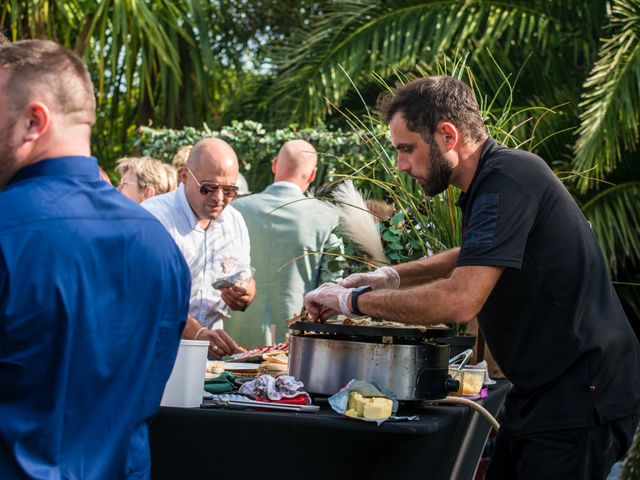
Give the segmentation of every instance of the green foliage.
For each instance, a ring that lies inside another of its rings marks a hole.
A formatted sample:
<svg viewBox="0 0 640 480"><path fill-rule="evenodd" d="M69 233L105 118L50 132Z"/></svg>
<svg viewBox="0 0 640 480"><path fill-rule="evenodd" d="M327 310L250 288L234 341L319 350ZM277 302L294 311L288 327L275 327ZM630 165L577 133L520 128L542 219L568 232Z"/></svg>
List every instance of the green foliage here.
<svg viewBox="0 0 640 480"><path fill-rule="evenodd" d="M322 2L262 0L247 2L233 2L229 0L65 0L9 0L0 4L0 27L13 41L32 38L55 40L83 57L93 77L98 103L98 119L93 138L93 150L106 170L112 169L117 158L131 153L136 125L154 125L177 128L187 125L222 125L231 118L246 118L247 110L240 112L248 92L256 91L258 83L270 69L264 46L278 43L300 24L305 24L307 15L320 11Z"/></svg>
<svg viewBox="0 0 640 480"><path fill-rule="evenodd" d="M640 3L636 0L618 0L613 2L608 37L603 39L598 59L584 85L584 90L579 137L575 145L576 158L574 164L577 171L583 173L578 179L579 188L584 192L611 173L625 157L626 152L636 150L640 136L640 40Z"/></svg>
<svg viewBox="0 0 640 480"><path fill-rule="evenodd" d="M494 128L491 133L503 143L536 152L556 170L585 209L584 213L597 235L614 278L627 279L624 268L636 268L640 260L640 223L638 219L638 168L628 168L637 165L640 113L640 5L637 0L561 0L467 1L355 0L347 2L329 2L322 13L272 53L278 68L275 81L269 81L266 95L260 92L265 115L304 123L318 121L337 123L343 120L333 107L363 116L368 114L367 105L373 105L379 88L372 80L372 72L390 84L397 80L397 70L435 74L438 70L436 58L469 50L468 64L475 73L474 86L480 92L496 92L496 104L480 98L489 123L496 124L505 119L507 128ZM627 305L639 305L638 285L623 292ZM517 101L510 118L503 118L505 96ZM527 109L539 105L550 107L546 115L528 114ZM511 138L509 129L518 124L520 142ZM515 87L502 88L506 76ZM502 69L495 69L494 55ZM640 309L633 309L640 318Z"/></svg>
<svg viewBox="0 0 640 480"><path fill-rule="evenodd" d="M309 141L317 149L319 156L318 171L314 185L320 196L323 189L334 180L337 170L347 165L357 165L365 162L370 151L355 132L346 132L339 130L329 130L325 127L299 129L294 125L268 132L262 124L252 121L236 122L219 130L212 130L205 125L200 129L189 127L180 130L139 127L135 145L143 155L148 155L161 160L169 162L178 148L184 145L193 145L202 138L218 137L228 142L238 154L240 165L240 171L246 178L252 191L260 191L273 181L271 162L278 152L284 142L294 139L303 139Z"/></svg>
<svg viewBox="0 0 640 480"><path fill-rule="evenodd" d="M636 432L632 446L626 459L624 464L623 471L620 477L620 480L637 480L640 476L640 426Z"/></svg>
<svg viewBox="0 0 640 480"><path fill-rule="evenodd" d="M374 122L371 116L361 119L356 114L344 113L345 118L371 151L370 160L363 164L351 165L351 171L347 176L360 183L363 189L374 192L379 191L396 206L396 214L379 225L384 250L391 264L402 263L438 253L460 245L461 241L461 215L456 203L460 191L451 186L443 193L434 197L424 197L421 188L407 176L398 172L387 133L387 129ZM526 137L537 129L523 128L530 123L536 125L553 110L540 107L518 109L513 102L513 82L501 72L503 80L496 91L491 93L476 92L482 114L490 134L502 144L522 148L537 146L533 137ZM440 61L435 62L435 74L453 76L477 86L471 71L466 65L467 57L459 57L452 61L445 57ZM350 273L369 269L370 265L350 239L345 237L345 254L352 260L349 265L341 264L341 268ZM412 78L397 72L398 83L404 83ZM467 326L455 326L459 333L463 333Z"/></svg>
<svg viewBox="0 0 640 480"><path fill-rule="evenodd" d="M638 237L640 230L640 211L639 207L640 191L640 180L612 185L608 185L582 205L582 209L586 217L590 222L603 250L607 252L623 253L620 255L607 255L611 271L618 272L621 260L640 262L640 243Z"/></svg>
<svg viewBox="0 0 640 480"><path fill-rule="evenodd" d="M264 99L265 110L288 113L288 120L311 123L321 120L332 114L331 101L343 108L354 86L342 73L343 68L359 88L365 87L371 71L387 79L393 77L396 70L410 71L421 65L428 71L434 59L443 54L454 56L456 51L472 51L472 65L479 68L487 63L486 48L499 55L499 63L515 73L532 55L530 72L538 72L531 84L543 82L550 87L547 92L575 84L575 69L549 68L549 57L574 67L593 57L598 36L598 29L605 16L605 0L552 2L545 0L530 0L461 2L456 0L443 1L379 0L353 0L348 2L329 2L323 12L274 51L272 55L278 67L277 76ZM529 98L536 89L529 89L522 98ZM579 93L579 87L570 94L575 98ZM488 82L487 88L497 86Z"/></svg>

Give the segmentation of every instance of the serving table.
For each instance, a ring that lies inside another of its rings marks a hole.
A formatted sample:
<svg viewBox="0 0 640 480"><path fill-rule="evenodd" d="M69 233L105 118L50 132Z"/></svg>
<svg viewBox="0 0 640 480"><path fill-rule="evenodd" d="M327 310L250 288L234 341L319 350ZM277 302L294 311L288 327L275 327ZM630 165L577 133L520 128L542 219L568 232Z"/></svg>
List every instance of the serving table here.
<svg viewBox="0 0 640 480"><path fill-rule="evenodd" d="M488 423L467 407L443 405L414 408L403 406L399 413L403 415L418 414L419 421L386 422L381 425L348 419L333 412L325 399L315 399L314 403L321 406L319 413L305 413L241 410L162 407L150 426L152 479L252 478L267 479L301 478L370 479L396 478L401 479L472 479L490 428ZM489 396L479 402L495 416L502 405L511 384L505 381L499 381L490 391Z"/></svg>

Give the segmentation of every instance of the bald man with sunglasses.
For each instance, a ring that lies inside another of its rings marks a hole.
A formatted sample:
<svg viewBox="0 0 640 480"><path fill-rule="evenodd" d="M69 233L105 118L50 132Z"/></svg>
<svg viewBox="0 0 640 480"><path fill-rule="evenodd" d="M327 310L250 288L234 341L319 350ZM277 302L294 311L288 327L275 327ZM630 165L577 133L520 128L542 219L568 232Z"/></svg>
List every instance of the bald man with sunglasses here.
<svg viewBox="0 0 640 480"><path fill-rule="evenodd" d="M255 282L250 273L250 242L246 225L240 213L229 205L238 192L237 179L239 171L237 157L233 149L221 139L209 138L197 143L189 155L186 166L180 173L181 185L177 190L151 198L142 203L143 207L156 216L169 232L182 252L190 268L192 284L189 314L182 338L210 341L209 356L216 359L242 350L223 329L223 320L229 317L229 310L244 310L255 297ZM213 282L232 275L242 278L231 287L213 288Z"/></svg>

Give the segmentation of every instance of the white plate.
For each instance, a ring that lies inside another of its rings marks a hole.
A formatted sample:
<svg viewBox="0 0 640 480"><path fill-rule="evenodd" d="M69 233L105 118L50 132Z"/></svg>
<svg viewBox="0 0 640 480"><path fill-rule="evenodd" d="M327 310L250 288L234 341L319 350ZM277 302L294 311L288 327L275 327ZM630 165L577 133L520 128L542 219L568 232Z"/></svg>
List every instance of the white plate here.
<svg viewBox="0 0 640 480"><path fill-rule="evenodd" d="M230 362L225 362L224 367L226 371L252 371L257 370L260 364L254 363Z"/></svg>

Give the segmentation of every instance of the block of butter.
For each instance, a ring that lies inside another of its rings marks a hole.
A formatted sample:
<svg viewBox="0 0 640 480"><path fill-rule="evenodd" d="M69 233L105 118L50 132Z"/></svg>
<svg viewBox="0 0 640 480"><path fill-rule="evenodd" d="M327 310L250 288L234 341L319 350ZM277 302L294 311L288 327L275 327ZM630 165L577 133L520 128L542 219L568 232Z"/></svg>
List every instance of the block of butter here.
<svg viewBox="0 0 640 480"><path fill-rule="evenodd" d="M350 392L349 395L347 410L344 414L354 418L377 419L384 419L389 417L392 413L393 402L389 399L384 397L364 397L358 392Z"/></svg>

